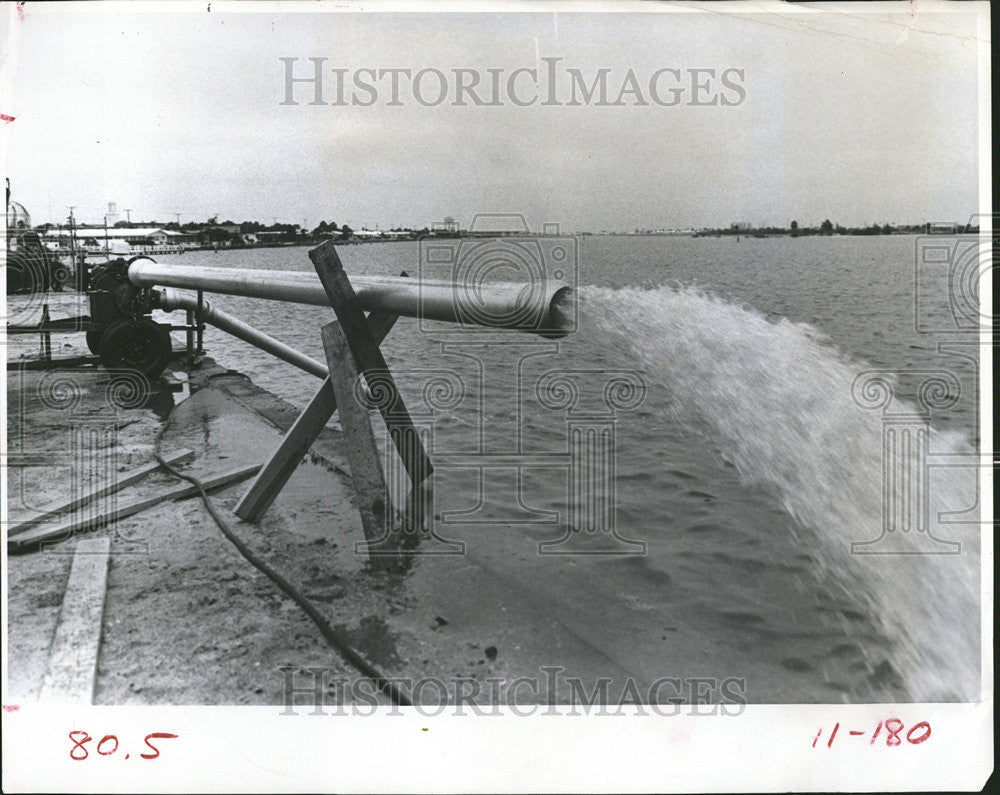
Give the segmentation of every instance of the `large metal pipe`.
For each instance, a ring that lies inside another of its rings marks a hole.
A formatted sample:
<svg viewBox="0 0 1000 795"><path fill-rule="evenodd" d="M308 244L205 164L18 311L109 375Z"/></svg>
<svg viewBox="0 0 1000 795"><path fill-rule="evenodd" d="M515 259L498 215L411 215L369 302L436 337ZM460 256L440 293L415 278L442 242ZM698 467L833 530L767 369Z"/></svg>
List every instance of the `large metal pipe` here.
<svg viewBox="0 0 1000 795"><path fill-rule="evenodd" d="M328 375L328 368L323 364L253 327L203 301L200 316L203 321L253 345L305 371L323 379ZM198 301L196 296L186 294L171 288L160 288L154 291L154 299L158 307L164 311L170 312L177 309L198 311Z"/></svg>
<svg viewBox="0 0 1000 795"><path fill-rule="evenodd" d="M350 280L362 309L432 320L530 331L553 337L563 336L573 329L573 291L564 282L546 279L531 283L483 282L464 284L446 281L374 276L350 275ZM140 286L179 287L217 293L329 307L329 300L317 276L308 272L236 269L166 264L140 259L129 266L128 275L131 282Z"/></svg>

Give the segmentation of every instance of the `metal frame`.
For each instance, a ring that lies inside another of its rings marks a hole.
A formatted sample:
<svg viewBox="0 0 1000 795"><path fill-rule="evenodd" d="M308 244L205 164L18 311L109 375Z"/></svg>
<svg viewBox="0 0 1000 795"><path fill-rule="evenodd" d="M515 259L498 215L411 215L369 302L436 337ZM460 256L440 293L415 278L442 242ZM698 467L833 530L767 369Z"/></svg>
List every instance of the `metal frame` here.
<svg viewBox="0 0 1000 795"><path fill-rule="evenodd" d="M186 350L189 362L193 367L204 357L203 338L205 328L204 313L204 294L203 290L197 290L197 305L194 310L186 309L186 324L182 326L170 325L169 330L186 330Z"/></svg>

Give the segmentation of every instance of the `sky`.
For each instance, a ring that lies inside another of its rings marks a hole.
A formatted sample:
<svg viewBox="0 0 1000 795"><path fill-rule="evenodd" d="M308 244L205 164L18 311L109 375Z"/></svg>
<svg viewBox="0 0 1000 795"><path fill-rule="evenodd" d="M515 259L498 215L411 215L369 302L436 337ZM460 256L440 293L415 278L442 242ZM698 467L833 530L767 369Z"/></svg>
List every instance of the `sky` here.
<svg viewBox="0 0 1000 795"><path fill-rule="evenodd" d="M452 215L464 226L491 213L523 218L531 230L558 223L562 232L727 226L738 221L759 225L817 225L826 218L846 226L965 219L979 210L977 4L942 7L918 2L828 8L717 4L667 13L658 5L635 6L637 13L600 13L594 4L522 13L398 13L358 11L315 13L322 5L291 6L151 3L3 5L3 77L4 151L13 197L30 210L34 222L64 222L72 204L77 221L101 222L109 201L134 220L274 220L313 227L322 219L359 228L425 227ZM316 84L285 81L313 76L319 62L321 104L314 104ZM604 69L606 99L572 90L598 85ZM478 86L460 95L458 69ZM395 103L391 89L392 69L402 69ZM555 95L547 95L549 65L556 70ZM358 77L375 91L353 88ZM338 104L338 73L346 83Z"/></svg>

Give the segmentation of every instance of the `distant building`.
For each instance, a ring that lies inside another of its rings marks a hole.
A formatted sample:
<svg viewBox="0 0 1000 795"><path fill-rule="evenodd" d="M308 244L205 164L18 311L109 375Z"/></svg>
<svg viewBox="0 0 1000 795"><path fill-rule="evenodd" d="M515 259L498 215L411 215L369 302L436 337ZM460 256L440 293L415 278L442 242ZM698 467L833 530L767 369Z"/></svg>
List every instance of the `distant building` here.
<svg viewBox="0 0 1000 795"><path fill-rule="evenodd" d="M748 222L742 221L740 222L735 222L730 225L730 229L738 232L742 232L749 231L753 226Z"/></svg>
<svg viewBox="0 0 1000 795"><path fill-rule="evenodd" d="M135 252L158 252L192 247L198 244L197 235L149 227L126 228L78 227L73 230L73 247L86 251L124 254ZM69 249L71 245L70 229L55 228L50 230L42 236L43 243L51 249Z"/></svg>
<svg viewBox="0 0 1000 795"><path fill-rule="evenodd" d="M185 247L192 247L197 246L200 242L198 233L194 231L185 231L163 230L167 236L167 242L171 245L179 245Z"/></svg>
<svg viewBox="0 0 1000 795"><path fill-rule="evenodd" d="M955 222L927 222L925 234L957 234L963 231L964 227L960 224Z"/></svg>

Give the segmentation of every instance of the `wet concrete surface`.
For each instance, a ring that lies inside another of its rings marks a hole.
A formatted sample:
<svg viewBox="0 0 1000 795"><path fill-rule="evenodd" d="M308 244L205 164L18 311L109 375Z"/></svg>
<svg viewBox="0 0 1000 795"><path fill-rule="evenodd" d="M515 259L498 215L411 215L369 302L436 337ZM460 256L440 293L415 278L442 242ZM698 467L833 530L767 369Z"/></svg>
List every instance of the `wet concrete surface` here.
<svg viewBox="0 0 1000 795"><path fill-rule="evenodd" d="M296 585L365 659L424 703L565 702L607 687L605 700L644 701L660 679L747 674L737 651L720 644L677 660L670 652L676 642L689 647L698 633L666 571L650 571L648 560L622 559L582 565L572 556L540 556L530 528L468 529L449 541L462 543L461 554L418 556L405 575L372 571L354 544L364 539L359 515L351 503L350 469L341 452L334 418L258 525L242 522L231 513L249 482L223 487L211 495L234 531L252 550ZM318 691L328 704L370 702L374 688L331 648L302 610L241 556L219 530L198 497L160 504L95 532L112 538L111 558L95 699L97 704L285 704L292 685L294 703L311 706ZM114 454L115 470L124 472L153 460L153 438L164 422L163 454L187 447L196 453L183 469L202 477L265 459L299 412L290 404L261 389L244 376L207 360L187 373L189 385L178 395L156 387L146 400L120 405L107 398L107 378L97 369L67 373L75 389L72 401L44 398L46 373L16 373L8 380L12 428L18 428L18 455L39 457L39 466L11 469L11 515L68 494L83 467L79 455L66 457L67 438L83 425L104 428L107 448L89 450L91 456ZM76 540L71 539L9 559L9 696L16 701L37 699ZM119 500L152 495L178 481L160 471L118 493ZM670 682L655 693L660 701L691 700L683 685ZM804 697L792 684L777 696L786 701ZM719 701L717 688L707 699Z"/></svg>
<svg viewBox="0 0 1000 795"><path fill-rule="evenodd" d="M246 481L213 492L212 498L246 544L294 583L367 660L388 676L403 678L423 702L454 701L456 692L477 703L507 700L509 684L522 676L539 684L518 686L518 701L548 701L561 696L545 690L545 666L561 666L575 676L621 678L637 673L624 648L611 653L579 630L589 611L584 604L566 614L550 592L525 587L523 575L510 575L528 561L509 558L501 535L466 540L468 554L419 558L405 576L373 572L353 547L363 536L359 517L350 500L349 466L338 450L339 432L328 426L259 525L241 522L230 512L247 487ZM355 681L345 693L327 686L326 699L355 701L358 676L323 639L308 618L223 537L198 497L160 504L93 532L113 539L95 701L99 704L283 704L289 682L308 691L318 670L328 682ZM11 468L10 520L81 487L89 466L79 456L109 456L121 473L153 460L153 438L165 420L162 453L188 448L196 453L183 470L204 477L245 463L262 462L298 413L293 407L209 360L190 372L190 395L155 388L147 399L117 404L108 397L108 377L99 369L80 369L62 374L67 387L61 401L51 397L52 375L42 372L13 373L9 383L13 455L36 459L36 466ZM9 558L10 699L37 699L76 541L72 538ZM118 492L118 501L153 495L178 482L162 470ZM83 428L101 429L84 453L67 454L67 440ZM296 701L311 705L312 693L298 693Z"/></svg>

